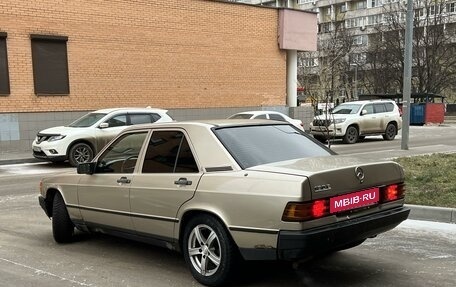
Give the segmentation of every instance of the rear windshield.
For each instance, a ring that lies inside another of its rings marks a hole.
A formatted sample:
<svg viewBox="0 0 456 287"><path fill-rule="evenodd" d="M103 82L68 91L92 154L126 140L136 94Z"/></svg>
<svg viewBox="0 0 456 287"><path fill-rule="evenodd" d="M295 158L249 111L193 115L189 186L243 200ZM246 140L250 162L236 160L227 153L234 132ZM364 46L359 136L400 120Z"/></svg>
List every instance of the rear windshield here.
<svg viewBox="0 0 456 287"><path fill-rule="evenodd" d="M334 109L332 113L335 114L356 114L359 110L361 106L362 105L356 104L341 104Z"/></svg>
<svg viewBox="0 0 456 287"><path fill-rule="evenodd" d="M101 113L90 113L78 119L69 125L69 127L87 127L91 126L97 122L107 114Z"/></svg>
<svg viewBox="0 0 456 287"><path fill-rule="evenodd" d="M307 135L289 125L260 125L258 126L249 126L222 128L215 129L215 133L219 139L238 163L243 169L258 165L288 160L320 156L328 156L334 153L318 144Z"/></svg>

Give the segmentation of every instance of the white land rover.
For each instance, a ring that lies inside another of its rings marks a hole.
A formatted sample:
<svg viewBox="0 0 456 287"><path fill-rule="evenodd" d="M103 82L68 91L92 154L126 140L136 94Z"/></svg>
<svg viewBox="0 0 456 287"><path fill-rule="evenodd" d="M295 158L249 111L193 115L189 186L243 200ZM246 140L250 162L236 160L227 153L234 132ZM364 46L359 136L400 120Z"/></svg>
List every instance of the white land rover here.
<svg viewBox="0 0 456 287"><path fill-rule="evenodd" d="M316 116L310 126L310 133L318 140L324 142L328 139L335 138L342 138L344 143L353 144L366 136L375 135L383 135L384 140L393 140L397 134L402 125L402 120L400 110L394 101L390 100L371 100L367 101L359 101L347 102L339 105L330 113Z"/></svg>

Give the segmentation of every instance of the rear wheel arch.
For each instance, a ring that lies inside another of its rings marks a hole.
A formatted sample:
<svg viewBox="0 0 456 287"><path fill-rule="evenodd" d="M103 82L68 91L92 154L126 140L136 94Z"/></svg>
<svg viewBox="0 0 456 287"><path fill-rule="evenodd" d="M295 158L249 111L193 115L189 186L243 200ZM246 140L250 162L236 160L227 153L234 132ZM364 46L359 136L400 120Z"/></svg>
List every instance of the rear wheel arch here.
<svg viewBox="0 0 456 287"><path fill-rule="evenodd" d="M193 218L201 215L206 216L212 217L220 222L227 232L227 233L231 238L231 240L235 243L231 235L231 233L226 223L219 215L214 212L205 210L189 210L184 213L180 221L179 228L178 239L177 237L179 250L182 251L183 238L185 227L190 221Z"/></svg>

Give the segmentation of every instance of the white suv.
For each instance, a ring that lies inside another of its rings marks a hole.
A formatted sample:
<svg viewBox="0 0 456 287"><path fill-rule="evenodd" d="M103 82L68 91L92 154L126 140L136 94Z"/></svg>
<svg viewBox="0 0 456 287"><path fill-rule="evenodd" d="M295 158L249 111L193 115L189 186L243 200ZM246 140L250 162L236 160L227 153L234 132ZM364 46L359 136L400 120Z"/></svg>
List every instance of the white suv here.
<svg viewBox="0 0 456 287"><path fill-rule="evenodd" d="M94 156L99 151L113 138L128 126L139 124L159 122L170 122L174 120L167 114L167 110L148 108L115 108L111 109L103 109L89 113L78 119L69 125L50 128L39 132L32 144L33 154L35 158L48 160L54 162L69 160L71 166L76 166L80 163L91 161Z"/></svg>
<svg viewBox="0 0 456 287"><path fill-rule="evenodd" d="M310 125L310 132L316 139L323 142L330 138L342 138L344 143L352 144L365 137L371 135L383 135L384 140L393 140L397 134L402 125L401 113L395 102L391 100L373 100L369 101L361 101L347 102L339 105L329 114L325 114L315 117L313 121Z"/></svg>

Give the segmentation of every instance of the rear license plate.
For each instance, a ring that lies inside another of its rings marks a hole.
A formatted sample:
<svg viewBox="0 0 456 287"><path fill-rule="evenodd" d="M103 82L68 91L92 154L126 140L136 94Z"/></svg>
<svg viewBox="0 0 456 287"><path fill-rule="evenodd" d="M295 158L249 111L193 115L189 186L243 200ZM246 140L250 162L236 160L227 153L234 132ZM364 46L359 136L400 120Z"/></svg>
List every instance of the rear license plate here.
<svg viewBox="0 0 456 287"><path fill-rule="evenodd" d="M334 213L358 208L371 205L377 203L379 200L379 189L380 188L376 187L352 193L330 198L330 213Z"/></svg>

